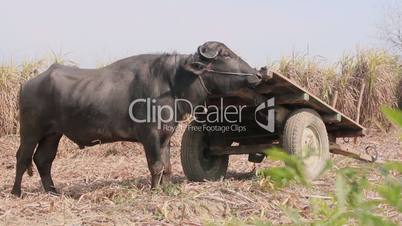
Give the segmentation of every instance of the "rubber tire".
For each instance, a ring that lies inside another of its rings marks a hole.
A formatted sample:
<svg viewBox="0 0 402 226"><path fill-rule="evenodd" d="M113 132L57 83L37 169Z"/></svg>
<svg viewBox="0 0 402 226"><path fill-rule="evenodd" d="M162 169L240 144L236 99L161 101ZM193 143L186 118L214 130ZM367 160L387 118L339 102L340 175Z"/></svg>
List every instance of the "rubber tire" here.
<svg viewBox="0 0 402 226"><path fill-rule="evenodd" d="M282 140L282 148L290 154L302 155L302 138L304 129L309 128L315 130L317 136L320 141L320 151L318 154L318 161L314 162L314 164L304 164L305 171L305 175L308 179L313 180L318 178L326 166L328 161L330 157L328 136L327 132L326 127L319 114L315 111L311 109L307 108L302 108L304 109L299 109L291 113L286 122L284 128Z"/></svg>
<svg viewBox="0 0 402 226"><path fill-rule="evenodd" d="M206 140L204 132L200 131L196 131L189 129L189 126L202 126L193 121L186 129L182 138L181 149L181 160L183 171L186 176L188 180L201 182L204 181L215 181L225 177L228 166L229 155L217 156L210 156L206 157L204 154L204 148L209 148Z"/></svg>

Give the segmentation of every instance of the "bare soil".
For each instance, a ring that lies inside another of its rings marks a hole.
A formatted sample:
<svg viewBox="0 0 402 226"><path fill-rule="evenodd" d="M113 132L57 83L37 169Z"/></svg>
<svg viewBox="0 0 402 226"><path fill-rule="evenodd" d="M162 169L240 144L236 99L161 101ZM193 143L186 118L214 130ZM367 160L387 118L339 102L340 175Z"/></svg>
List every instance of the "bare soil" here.
<svg viewBox="0 0 402 226"><path fill-rule="evenodd" d="M331 199L335 178L334 169L345 167L362 167L369 164L341 156L333 156L334 167L320 179L314 182L311 190L298 185L292 185L286 188L275 190L266 186L261 186L255 175L255 169L281 164L270 160L265 160L260 164L254 164L247 161L247 156L231 156L228 175L224 181L197 183L187 181L182 171L180 160L180 143L181 131L179 131L171 143L172 148L173 184L158 190L150 190L149 174L142 145L123 142L99 145L81 150L74 144L63 138L57 157L53 165L53 177L57 188L63 193L59 197L44 194L37 171L32 178L25 174L23 182L23 199L15 198L10 194L15 172L15 155L19 140L18 136L0 137L0 225L129 225L136 224L197 225L209 223L220 224L230 222L236 225L239 219L250 222L254 220L267 220L274 224L287 224L292 222L284 212L284 207L296 209L306 219L311 217L310 199ZM376 145L381 160L402 160L402 143L398 138L397 131L386 134L373 134L361 139L355 145L352 139L349 143L339 140L343 147L352 150L363 152L367 145ZM394 222L402 222L402 215L395 212L389 207L383 205L384 214L388 215ZM373 181L378 180L379 176L373 171L369 179ZM370 198L378 198L376 194L365 194Z"/></svg>

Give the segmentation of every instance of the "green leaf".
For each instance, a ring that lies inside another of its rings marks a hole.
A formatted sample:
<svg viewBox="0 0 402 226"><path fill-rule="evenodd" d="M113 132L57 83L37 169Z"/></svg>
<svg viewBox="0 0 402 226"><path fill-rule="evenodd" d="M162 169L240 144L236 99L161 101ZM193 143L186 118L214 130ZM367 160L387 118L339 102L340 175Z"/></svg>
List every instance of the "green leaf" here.
<svg viewBox="0 0 402 226"><path fill-rule="evenodd" d="M285 179L293 179L303 184L304 185L308 185L308 182L304 174L304 166L302 160L296 156L292 155L290 155L284 151L278 148L273 148L266 151L265 152L265 153L270 159L275 160L279 160L284 162L286 166L285 167L281 167L280 169L286 172L278 172L281 170L276 170L276 172L270 172L276 175L277 175L281 174L287 178L283 178ZM287 177L290 176L289 178Z"/></svg>
<svg viewBox="0 0 402 226"><path fill-rule="evenodd" d="M378 216L373 215L368 213L361 213L359 217L360 225L369 226L395 226L397 225L393 223Z"/></svg>
<svg viewBox="0 0 402 226"><path fill-rule="evenodd" d="M384 164L383 163L383 168L388 171L394 170L400 173L402 173L402 162L393 161L389 161L391 162L388 162Z"/></svg>
<svg viewBox="0 0 402 226"><path fill-rule="evenodd" d="M402 212L402 185L401 183L397 181L392 179L388 179L385 184L381 185L377 188L378 193L387 201L387 203L393 206L400 212Z"/></svg>
<svg viewBox="0 0 402 226"><path fill-rule="evenodd" d="M363 192L364 188L368 187L368 182L363 172L363 171L352 168L343 168L345 169L338 170L336 178L336 188L335 192L337 200L338 206L341 210L345 210L347 206L354 207L360 206L364 199Z"/></svg>
<svg viewBox="0 0 402 226"><path fill-rule="evenodd" d="M350 189L346 182L345 178L341 174L337 174L336 176L335 189L335 195L337 202L337 207L341 210L343 211L346 210L347 198Z"/></svg>
<svg viewBox="0 0 402 226"><path fill-rule="evenodd" d="M401 128L402 128L402 111L400 110L395 109L387 107L383 107L382 110L382 111L387 117L390 121Z"/></svg>
<svg viewBox="0 0 402 226"><path fill-rule="evenodd" d="M295 172L291 169L287 167L270 167L272 168L262 169L257 172L258 177L259 176L263 176L262 177L270 179L277 187L282 187L288 184L289 184L289 182L293 180L297 180L297 176Z"/></svg>
<svg viewBox="0 0 402 226"><path fill-rule="evenodd" d="M272 226L272 223L268 222L269 221L256 220L252 222L253 225L258 226Z"/></svg>
<svg viewBox="0 0 402 226"><path fill-rule="evenodd" d="M300 214L294 209L290 208L283 208L284 213L297 225L303 225L302 223L304 220Z"/></svg>

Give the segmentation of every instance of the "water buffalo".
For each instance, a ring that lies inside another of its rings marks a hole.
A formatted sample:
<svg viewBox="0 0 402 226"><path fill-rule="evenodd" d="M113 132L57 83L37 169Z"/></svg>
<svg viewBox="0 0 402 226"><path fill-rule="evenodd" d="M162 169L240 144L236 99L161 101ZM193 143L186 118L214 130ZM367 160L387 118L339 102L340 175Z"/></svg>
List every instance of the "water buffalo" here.
<svg viewBox="0 0 402 226"><path fill-rule="evenodd" d="M16 155L16 175L12 193L17 196L21 196L21 186L22 176L26 170L29 174L33 159L39 172L45 192L56 193L51 174L51 167L56 154L60 138L64 135L82 147L103 143L122 141L140 142L144 147L148 165L152 177L151 186L155 187L161 183L169 181L171 172L169 142L174 130L165 130L154 120L146 120L149 108L144 100L133 106L132 101L150 99L155 106L173 106L177 99L185 99L194 104L203 103L209 94L220 95L229 94L246 87L253 88L262 81L260 74L221 42L207 42L198 48L195 54L188 55L176 54L154 54L138 55L123 59L99 69L83 69L57 64L53 64L49 69L26 82L21 88L19 101L20 111L20 145ZM180 118L190 111L188 104L179 103L175 112L175 118ZM177 122L173 119L163 122L164 125L176 126ZM165 117L168 112L165 108L159 117ZM145 122L132 119L145 119Z"/></svg>

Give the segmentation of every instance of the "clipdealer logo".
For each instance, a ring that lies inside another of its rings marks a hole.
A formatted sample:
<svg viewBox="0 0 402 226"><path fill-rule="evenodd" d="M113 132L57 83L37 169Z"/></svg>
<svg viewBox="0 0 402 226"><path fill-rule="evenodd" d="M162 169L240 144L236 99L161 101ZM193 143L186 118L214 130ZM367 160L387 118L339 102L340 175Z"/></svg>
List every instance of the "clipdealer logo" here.
<svg viewBox="0 0 402 226"><path fill-rule="evenodd" d="M256 123L262 128L272 133L274 132L275 128L275 98L273 97L258 105L255 110L254 115ZM258 113L265 110L266 112L267 110L267 118L266 122L261 122L257 117Z"/></svg>
<svg viewBox="0 0 402 226"><path fill-rule="evenodd" d="M201 105L197 105L193 106L191 102L185 99L175 99L173 106L160 104L153 98L140 98L131 102L129 106L129 115L131 120L138 123L156 123L158 129L175 129L168 126L172 122L178 123L186 120L178 119L178 104L185 105L190 109L190 114L194 120L200 124L199 128L189 128L209 132L216 131L224 133L225 132L242 132L246 131L246 126L242 125L241 126L243 109L247 107L246 105L224 105L224 98L220 98L220 105L211 105L207 106ZM254 118L257 125L267 131L273 133L275 128L275 111L274 107L275 101L273 97L256 106L254 113ZM218 124L222 122L222 126Z"/></svg>

